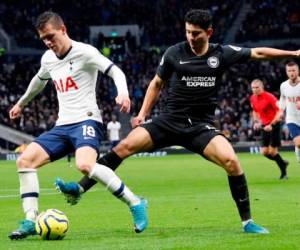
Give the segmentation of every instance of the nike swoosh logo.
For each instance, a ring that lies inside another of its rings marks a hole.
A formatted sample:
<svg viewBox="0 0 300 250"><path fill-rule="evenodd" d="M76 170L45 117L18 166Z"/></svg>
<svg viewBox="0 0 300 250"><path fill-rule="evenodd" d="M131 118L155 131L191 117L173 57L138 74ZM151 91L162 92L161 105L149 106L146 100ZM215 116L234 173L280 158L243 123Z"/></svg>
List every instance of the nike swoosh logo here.
<svg viewBox="0 0 300 250"><path fill-rule="evenodd" d="M180 59L179 64L187 64L192 62L189 61L181 61Z"/></svg>

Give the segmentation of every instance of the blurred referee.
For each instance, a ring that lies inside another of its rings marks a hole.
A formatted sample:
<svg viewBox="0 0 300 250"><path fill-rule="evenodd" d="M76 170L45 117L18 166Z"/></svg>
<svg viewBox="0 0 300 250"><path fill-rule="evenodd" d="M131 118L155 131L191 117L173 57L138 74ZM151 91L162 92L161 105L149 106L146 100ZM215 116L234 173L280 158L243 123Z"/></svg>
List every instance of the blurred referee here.
<svg viewBox="0 0 300 250"><path fill-rule="evenodd" d="M289 163L288 161L282 159L282 158L278 152L278 147L282 146L281 145L281 128L279 107L277 105L278 100L274 95L264 90L264 84L260 79L256 79L251 82L251 88L253 93L250 98L251 107L253 108L252 116L253 118L253 129L261 131L262 138L261 145L261 153L267 158L276 162L281 172L280 179L288 179L286 169Z"/></svg>

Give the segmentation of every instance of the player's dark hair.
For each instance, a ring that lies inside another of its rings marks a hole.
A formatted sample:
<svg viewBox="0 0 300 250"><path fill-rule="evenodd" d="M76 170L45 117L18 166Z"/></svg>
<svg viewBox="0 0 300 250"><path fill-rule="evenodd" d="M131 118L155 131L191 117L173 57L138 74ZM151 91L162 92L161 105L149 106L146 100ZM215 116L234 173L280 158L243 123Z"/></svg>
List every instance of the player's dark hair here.
<svg viewBox="0 0 300 250"><path fill-rule="evenodd" d="M286 63L286 66L290 67L294 66L298 66L299 65L295 62L293 61L289 61L291 62Z"/></svg>
<svg viewBox="0 0 300 250"><path fill-rule="evenodd" d="M200 26L202 29L206 30L212 26L212 17L209 11L208 10L200 9L192 9L188 11L185 16L184 21L191 24Z"/></svg>
<svg viewBox="0 0 300 250"><path fill-rule="evenodd" d="M58 28L62 25L64 24L64 23L60 15L54 12L50 11L47 11L39 15L37 19L35 24L35 28L38 30L40 30L44 28L46 24L50 23L54 26L52 27Z"/></svg>

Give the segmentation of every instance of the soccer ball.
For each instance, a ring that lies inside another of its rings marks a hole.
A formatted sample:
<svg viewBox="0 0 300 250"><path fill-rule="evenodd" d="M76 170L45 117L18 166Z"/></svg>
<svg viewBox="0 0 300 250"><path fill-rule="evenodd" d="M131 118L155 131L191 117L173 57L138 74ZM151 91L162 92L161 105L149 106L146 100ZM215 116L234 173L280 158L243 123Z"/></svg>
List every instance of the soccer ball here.
<svg viewBox="0 0 300 250"><path fill-rule="evenodd" d="M46 240L60 240L64 238L69 227L69 222L67 216L62 212L56 209L49 209L44 212L40 213L37 219L35 226L37 233L40 237L41 239Z"/></svg>

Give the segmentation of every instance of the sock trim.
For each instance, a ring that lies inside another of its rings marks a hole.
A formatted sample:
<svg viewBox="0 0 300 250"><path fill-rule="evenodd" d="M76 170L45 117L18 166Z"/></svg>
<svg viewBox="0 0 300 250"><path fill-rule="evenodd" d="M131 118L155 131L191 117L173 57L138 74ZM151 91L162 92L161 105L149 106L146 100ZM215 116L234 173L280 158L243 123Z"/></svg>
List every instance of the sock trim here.
<svg viewBox="0 0 300 250"><path fill-rule="evenodd" d="M34 197L38 198L39 197L39 193L35 192L31 192L29 193L25 193L21 194L21 198L24 199L22 198Z"/></svg>
<svg viewBox="0 0 300 250"><path fill-rule="evenodd" d="M247 219L249 220L242 221L242 224L244 228L249 222L254 222L253 219Z"/></svg>
<svg viewBox="0 0 300 250"><path fill-rule="evenodd" d="M95 171L96 163L94 167L93 167L88 175L88 176L90 179L94 179L93 176ZM97 180L96 179L96 181L97 181Z"/></svg>
<svg viewBox="0 0 300 250"><path fill-rule="evenodd" d="M124 195L122 195L125 187L124 183L122 181L120 188L118 190L113 193L113 195L119 198L122 196Z"/></svg>
<svg viewBox="0 0 300 250"><path fill-rule="evenodd" d="M19 168L18 171L18 173L26 173L37 172L37 170L33 168Z"/></svg>

